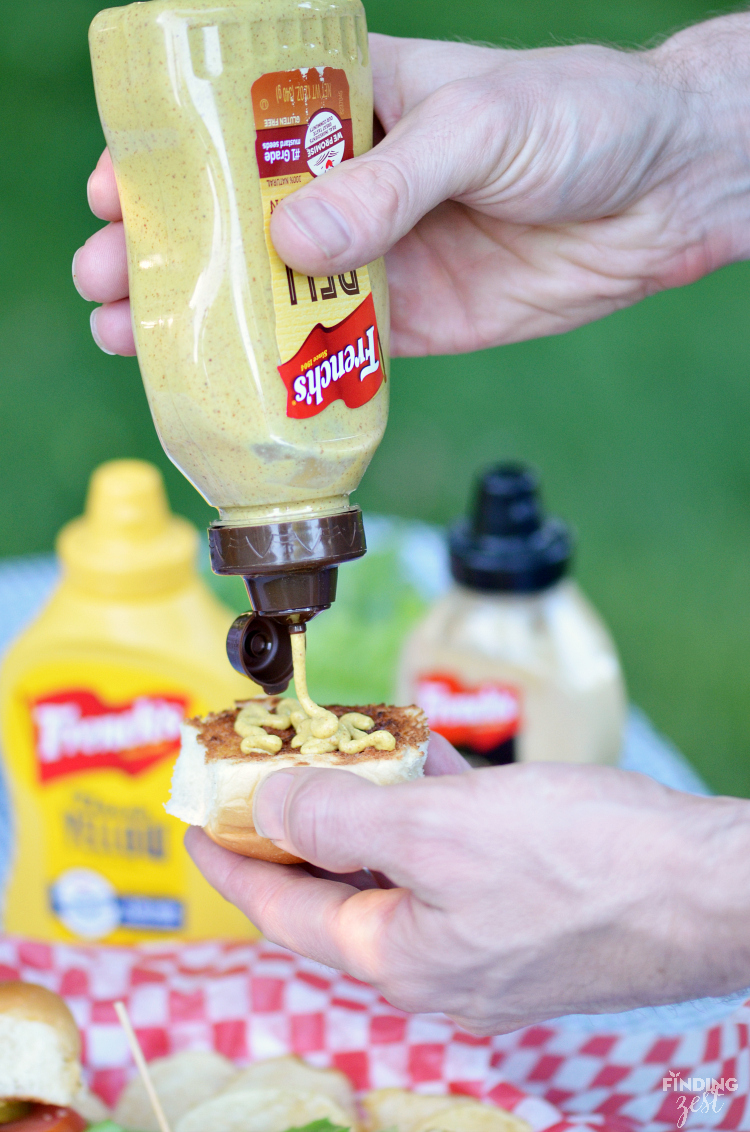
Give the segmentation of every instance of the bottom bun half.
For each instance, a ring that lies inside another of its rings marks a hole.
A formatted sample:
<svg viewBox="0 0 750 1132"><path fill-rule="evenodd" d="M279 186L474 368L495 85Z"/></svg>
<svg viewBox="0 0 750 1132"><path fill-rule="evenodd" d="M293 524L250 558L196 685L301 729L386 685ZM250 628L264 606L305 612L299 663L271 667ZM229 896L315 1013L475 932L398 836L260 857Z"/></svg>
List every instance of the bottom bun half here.
<svg viewBox="0 0 750 1132"><path fill-rule="evenodd" d="M269 839L259 835L253 826L247 824L240 826L223 823L220 816L210 824L204 827L206 833L214 842L222 847L244 856L282 864L296 864L303 863L303 859L280 848Z"/></svg>

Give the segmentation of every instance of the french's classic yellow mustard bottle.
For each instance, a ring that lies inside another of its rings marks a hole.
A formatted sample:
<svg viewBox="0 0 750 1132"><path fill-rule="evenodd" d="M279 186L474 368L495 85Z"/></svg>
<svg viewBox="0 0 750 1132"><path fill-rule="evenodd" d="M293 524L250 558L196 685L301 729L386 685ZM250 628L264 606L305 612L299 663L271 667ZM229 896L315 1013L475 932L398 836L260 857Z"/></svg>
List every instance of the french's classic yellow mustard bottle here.
<svg viewBox="0 0 750 1132"><path fill-rule="evenodd" d="M5 770L13 804L15 853L4 908L4 930L44 940L122 943L169 938L250 937L255 930L203 880L183 847L184 825L164 812L183 718L213 710L257 693L257 688L230 668L223 645L233 614L219 603L196 572L197 533L188 522L170 513L159 471L147 463L126 459L102 465L92 476L85 514L62 529L57 546L63 578L41 615L11 648L0 673L0 715Z"/></svg>

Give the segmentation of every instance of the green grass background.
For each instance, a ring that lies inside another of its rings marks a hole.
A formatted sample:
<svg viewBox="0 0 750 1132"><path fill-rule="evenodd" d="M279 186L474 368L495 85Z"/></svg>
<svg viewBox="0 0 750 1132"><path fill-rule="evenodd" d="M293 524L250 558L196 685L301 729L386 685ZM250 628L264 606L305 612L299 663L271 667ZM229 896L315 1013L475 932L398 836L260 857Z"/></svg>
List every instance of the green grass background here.
<svg viewBox="0 0 750 1132"><path fill-rule="evenodd" d="M548 505L571 522L578 533L577 577L610 623L621 651L632 696L688 755L716 790L750 795L750 265L736 265L684 290L663 295L569 335L471 355L395 362L390 428L357 497L365 508L444 523L462 509L475 471L487 462L514 456L534 462L543 474ZM86 180L102 146L88 63L86 29L98 6L95 0L37 0L4 8L0 55L0 419L0 555L50 550L59 525L80 511L88 476L96 463L118 455L149 458L163 467L174 507L204 526L211 512L163 456L152 427L135 361L102 356L88 335L88 310L70 284L70 257L95 227L84 199ZM587 40L634 46L711 14L700 0L477 0L471 4L368 0L370 28L398 35L467 38L525 46ZM373 570L370 585L387 584L388 572Z"/></svg>

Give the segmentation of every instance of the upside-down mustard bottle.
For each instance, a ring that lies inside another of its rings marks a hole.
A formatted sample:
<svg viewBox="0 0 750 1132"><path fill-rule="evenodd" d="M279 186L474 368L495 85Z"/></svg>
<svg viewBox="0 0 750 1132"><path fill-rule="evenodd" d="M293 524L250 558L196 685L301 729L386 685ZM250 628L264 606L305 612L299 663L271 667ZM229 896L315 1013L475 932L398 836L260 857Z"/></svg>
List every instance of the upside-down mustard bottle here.
<svg viewBox="0 0 750 1132"><path fill-rule="evenodd" d="M145 462L125 460L103 464L92 477L84 516L66 525L57 542L63 578L42 613L11 647L0 673L0 715L5 772L13 804L15 850L4 908L4 930L49 941L89 940L120 944L168 938L251 937L255 932L238 910L224 901L201 876L183 848L183 824L164 812L183 717L225 707L235 699L258 693L252 684L229 667L224 640L233 614L214 597L196 571L197 533L187 521L170 514L159 471Z"/></svg>
<svg viewBox="0 0 750 1132"><path fill-rule="evenodd" d="M360 0L151 0L102 10L91 23L90 47L97 102L122 204L135 346L149 403L165 452L219 514L208 532L213 570L245 578L253 613L236 625L228 643L232 663L272 693L286 688L292 672L290 634L333 603L339 565L365 554L362 513L349 502L384 432L388 409L388 293L383 260L327 276L305 276L281 261L270 236L272 214L289 196L372 148L373 88L365 14Z"/></svg>

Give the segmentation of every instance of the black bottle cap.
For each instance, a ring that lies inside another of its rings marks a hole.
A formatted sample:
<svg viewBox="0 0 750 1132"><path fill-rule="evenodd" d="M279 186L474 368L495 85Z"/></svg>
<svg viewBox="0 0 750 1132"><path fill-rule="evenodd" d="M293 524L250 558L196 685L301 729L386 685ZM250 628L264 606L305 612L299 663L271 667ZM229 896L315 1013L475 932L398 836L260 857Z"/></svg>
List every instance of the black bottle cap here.
<svg viewBox="0 0 750 1132"><path fill-rule="evenodd" d="M516 464L503 464L490 469L481 478L473 515L458 521L449 532L451 569L454 579L462 585L481 591L527 593L539 592L551 586L567 573L572 553L572 542L569 530L561 520L544 516L540 504L538 478L529 468Z"/></svg>

